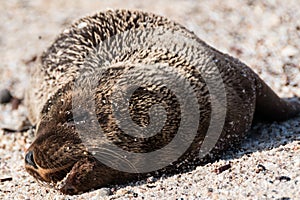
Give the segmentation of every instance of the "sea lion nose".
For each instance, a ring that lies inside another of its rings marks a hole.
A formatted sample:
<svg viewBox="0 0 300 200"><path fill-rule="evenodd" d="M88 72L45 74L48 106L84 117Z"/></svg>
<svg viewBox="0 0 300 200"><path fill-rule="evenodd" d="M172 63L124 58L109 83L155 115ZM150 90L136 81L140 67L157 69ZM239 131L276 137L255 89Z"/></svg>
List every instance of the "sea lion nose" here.
<svg viewBox="0 0 300 200"><path fill-rule="evenodd" d="M29 151L29 153L28 151L25 157L25 163L32 166L37 169L38 168L34 160L33 153L33 151Z"/></svg>

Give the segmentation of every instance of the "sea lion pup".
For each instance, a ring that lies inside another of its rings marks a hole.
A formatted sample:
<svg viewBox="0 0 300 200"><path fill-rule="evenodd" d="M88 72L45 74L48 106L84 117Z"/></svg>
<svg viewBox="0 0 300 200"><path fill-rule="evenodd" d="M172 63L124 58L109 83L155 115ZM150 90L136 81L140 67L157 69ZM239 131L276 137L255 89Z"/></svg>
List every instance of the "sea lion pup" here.
<svg viewBox="0 0 300 200"><path fill-rule="evenodd" d="M139 11L119 10L109 10L79 20L61 33L54 42L42 55L37 66L32 72L32 83L26 97L30 120L36 127L36 139L28 149L25 158L25 166L27 171L36 178L42 181L55 183L64 179L61 191L67 194L74 194L113 184L120 184L154 172L171 172L187 168L191 162L203 162L218 155L223 150L238 143L250 129L254 116L267 120L285 120L300 113L299 103L282 100L248 67L240 61L209 46L192 33L180 25L163 17ZM85 80L86 75L93 77ZM212 141L206 143L206 138Z"/></svg>

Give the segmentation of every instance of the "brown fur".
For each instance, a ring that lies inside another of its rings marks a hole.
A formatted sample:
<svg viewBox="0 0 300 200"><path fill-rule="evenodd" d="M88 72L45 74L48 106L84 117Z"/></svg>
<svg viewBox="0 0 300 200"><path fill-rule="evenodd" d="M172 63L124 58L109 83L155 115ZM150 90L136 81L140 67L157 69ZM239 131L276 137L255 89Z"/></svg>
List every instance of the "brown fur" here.
<svg viewBox="0 0 300 200"><path fill-rule="evenodd" d="M119 129L112 112L111 95L114 85L122 73L140 63L145 64L166 63L171 67L179 69L195 88L201 116L197 135L186 152L175 162L160 171L171 171L198 159L199 150L208 128L211 115L211 101L207 86L202 77L207 71L207 65L213 62L218 68L223 79L227 97L227 110L225 124L221 135L210 155L215 156L225 149L238 143L250 128L255 113L263 119L272 120L283 120L295 116L300 110L300 105L282 100L249 68L238 60L220 52L204 43L193 34L178 24L156 15L135 11L118 10L105 12L81 19L65 30L43 54L37 67L33 72L34 77L31 88L28 93L27 98L30 119L33 124L37 124L36 139L26 152L33 152L33 160L37 167L26 164L27 171L37 179L48 182L56 182L63 179L69 173L64 186L60 189L63 193L74 194L92 189L117 183L122 183L134 179L145 174L123 172L110 168L97 160L83 143L76 130L72 113L72 99L74 95L73 84L74 79L78 74L85 59L101 41L127 30L161 27L166 30L177 30L201 46L201 50L190 49L194 58L205 60L203 66L199 69L195 67L191 59L171 54L158 48L154 51L147 49L135 52L131 55L127 55L115 62L110 69L106 71L95 89L96 113L99 123L105 132L105 137L97 139L98 151L106 151L105 144L112 142L125 150L138 153L149 152L161 148L170 142L178 130L180 118L180 106L174 94L168 88L149 86L135 91L129 104L130 113L133 121L141 127L146 127L149 123L149 110L154 104L163 104L168 117L160 133L152 137L146 138L136 138L126 135ZM108 153L108 157L114 165L118 165L117 155ZM79 29L77 25L84 22L88 25L84 28ZM166 155L160 155L155 162L166 159ZM97 131L97 127L90 127L91 130ZM98 67L91 62L91 67ZM174 149L168 153L173 154Z"/></svg>

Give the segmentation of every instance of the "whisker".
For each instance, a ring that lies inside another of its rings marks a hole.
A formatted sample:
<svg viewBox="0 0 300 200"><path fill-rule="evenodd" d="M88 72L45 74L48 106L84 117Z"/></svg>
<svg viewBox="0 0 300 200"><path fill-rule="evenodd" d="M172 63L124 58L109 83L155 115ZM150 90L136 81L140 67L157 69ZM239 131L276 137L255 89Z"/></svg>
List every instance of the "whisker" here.
<svg viewBox="0 0 300 200"><path fill-rule="evenodd" d="M116 158L120 159L129 165L131 168L132 169L137 173L139 173L138 169L127 159L124 157L109 149L105 148L101 148L98 150L102 150L101 153L101 155L105 155L114 156ZM111 163L113 163L112 161Z"/></svg>

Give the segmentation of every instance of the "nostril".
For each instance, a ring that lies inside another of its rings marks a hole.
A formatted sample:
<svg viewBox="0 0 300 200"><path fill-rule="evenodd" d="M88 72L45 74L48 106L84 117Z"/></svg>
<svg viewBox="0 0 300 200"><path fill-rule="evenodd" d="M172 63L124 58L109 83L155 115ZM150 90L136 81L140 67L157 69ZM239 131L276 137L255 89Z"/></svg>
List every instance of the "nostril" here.
<svg viewBox="0 0 300 200"><path fill-rule="evenodd" d="M38 168L35 162L34 163L33 153L34 152L30 151L26 154L25 159L25 163L32 166L37 169Z"/></svg>

